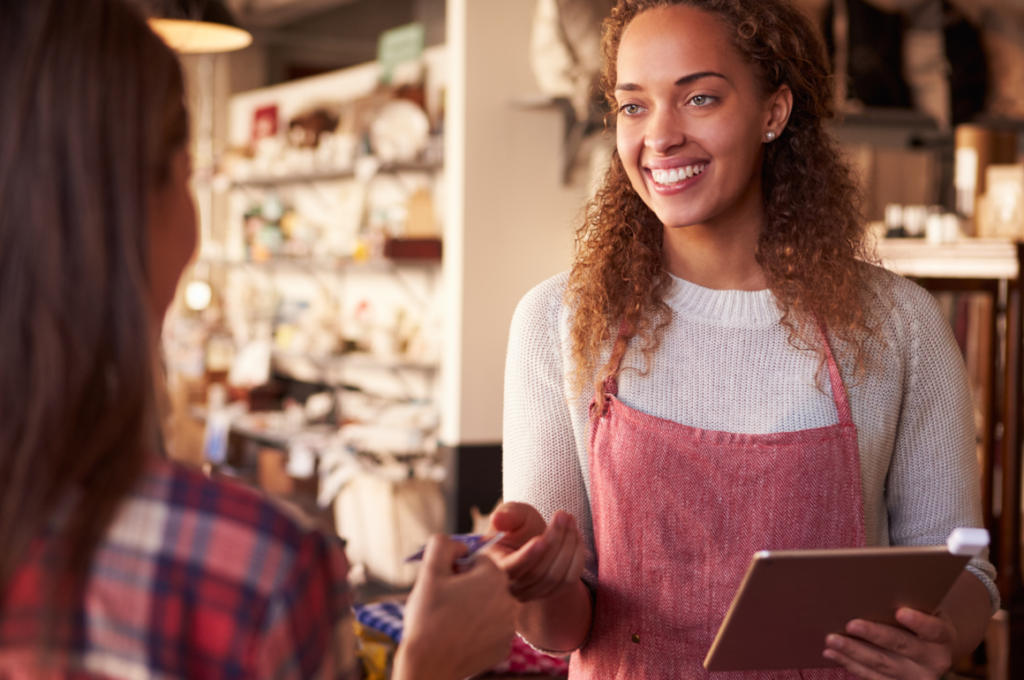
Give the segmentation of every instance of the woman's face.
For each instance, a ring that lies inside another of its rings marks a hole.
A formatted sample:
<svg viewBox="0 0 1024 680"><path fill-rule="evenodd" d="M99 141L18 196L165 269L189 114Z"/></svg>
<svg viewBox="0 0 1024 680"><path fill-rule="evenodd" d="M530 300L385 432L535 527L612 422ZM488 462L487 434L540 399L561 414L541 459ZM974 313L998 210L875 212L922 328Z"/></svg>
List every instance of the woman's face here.
<svg viewBox="0 0 1024 680"><path fill-rule="evenodd" d="M197 244L196 215L189 182L191 174L191 158L186 148L182 148L172 157L170 177L163 185L154 189L149 198L148 208L150 256L149 269L150 273L151 303L155 319L162 320L174 296L181 274L193 255Z"/></svg>
<svg viewBox="0 0 1024 680"><path fill-rule="evenodd" d="M754 72L731 42L724 24L713 15L690 7L672 6L649 10L635 17L623 33L617 56L617 149L633 187L667 228L727 222L761 210L760 172L763 144L769 131L779 135L788 116L792 96L785 86L765 99Z"/></svg>

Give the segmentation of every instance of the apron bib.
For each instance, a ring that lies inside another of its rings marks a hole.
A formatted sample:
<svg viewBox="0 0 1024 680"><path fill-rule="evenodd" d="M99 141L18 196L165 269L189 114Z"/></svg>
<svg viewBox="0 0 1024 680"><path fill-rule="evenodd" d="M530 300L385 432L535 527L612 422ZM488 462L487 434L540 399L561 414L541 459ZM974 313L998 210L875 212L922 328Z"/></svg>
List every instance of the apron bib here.
<svg viewBox="0 0 1024 680"><path fill-rule="evenodd" d="M588 439L593 525L599 565L593 628L589 642L573 655L569 672L572 679L707 678L772 680L807 678L835 680L854 677L842 668L709 674L702 663L756 551L864 547L865 538L857 435L842 379L826 339L827 364L839 425L763 436L697 429L636 411L617 399L617 381L613 375L605 382L605 395L596 395L590 407L604 412L592 420Z"/></svg>

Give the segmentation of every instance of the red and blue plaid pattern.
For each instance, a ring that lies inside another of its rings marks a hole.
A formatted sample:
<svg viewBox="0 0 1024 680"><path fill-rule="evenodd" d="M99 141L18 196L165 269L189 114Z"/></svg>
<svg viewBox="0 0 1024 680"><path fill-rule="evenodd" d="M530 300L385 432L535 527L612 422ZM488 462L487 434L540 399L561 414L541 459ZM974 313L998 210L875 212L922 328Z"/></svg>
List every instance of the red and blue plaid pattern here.
<svg viewBox="0 0 1024 680"><path fill-rule="evenodd" d="M291 678L336 677L357 663L342 638L350 624L351 596L346 582L348 566L340 539L303 525L257 492L233 483L209 480L199 472L154 458L134 492L127 498L95 555L82 601L75 608L74 627L59 676L147 679L204 678L213 680L256 677ZM32 650L38 642L45 615L44 540L38 540L4 596L0 610L0 677L34 676L26 664L34 661Z"/></svg>

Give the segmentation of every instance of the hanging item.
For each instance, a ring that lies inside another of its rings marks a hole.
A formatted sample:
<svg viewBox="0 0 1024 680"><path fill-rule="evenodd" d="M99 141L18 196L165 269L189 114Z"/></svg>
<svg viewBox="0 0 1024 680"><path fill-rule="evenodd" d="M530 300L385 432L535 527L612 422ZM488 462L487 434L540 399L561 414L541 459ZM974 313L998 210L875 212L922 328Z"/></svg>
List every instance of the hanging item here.
<svg viewBox="0 0 1024 680"><path fill-rule="evenodd" d="M869 107L901 107L908 108L912 106L909 87L903 77L902 37L904 20L902 15L881 10L863 0L841 0L832 4L826 22L826 36L836 58L837 66L846 65L846 100L855 100ZM846 29L844 35L836 28L844 25Z"/></svg>
<svg viewBox="0 0 1024 680"><path fill-rule="evenodd" d="M977 114L985 111L989 80L989 70L980 32L960 11L947 2L943 2L943 29L945 41L946 54L949 64L949 78L951 94L951 115L954 126L968 122Z"/></svg>
<svg viewBox="0 0 1024 680"><path fill-rule="evenodd" d="M880 107L915 108L933 119L945 131L984 112L987 99L989 72L980 31L957 6L963 4L940 0L831 0L825 23L825 35L839 79L839 96L848 109Z"/></svg>
<svg viewBox="0 0 1024 680"><path fill-rule="evenodd" d="M228 52L245 48L252 43L252 35L241 27L221 0L145 0L144 5L151 17L149 21L150 27L175 51L188 54Z"/></svg>
<svg viewBox="0 0 1024 680"><path fill-rule="evenodd" d="M538 0L535 11L530 50L530 60L537 83L543 93L549 97L570 99L579 120L589 119L592 87L601 67L600 43L602 22L615 4L615 0Z"/></svg>

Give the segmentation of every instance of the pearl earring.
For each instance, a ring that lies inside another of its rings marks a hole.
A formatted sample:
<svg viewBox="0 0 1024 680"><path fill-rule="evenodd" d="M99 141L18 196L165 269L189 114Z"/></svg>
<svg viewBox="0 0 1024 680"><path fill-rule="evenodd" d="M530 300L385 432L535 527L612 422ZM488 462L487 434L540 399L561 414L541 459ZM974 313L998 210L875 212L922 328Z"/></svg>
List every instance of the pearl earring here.
<svg viewBox="0 0 1024 680"><path fill-rule="evenodd" d="M767 141L771 142L775 139L776 135L777 134L773 131L768 131L766 134Z"/></svg>

